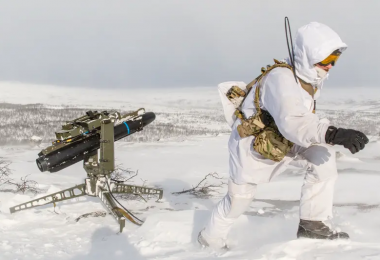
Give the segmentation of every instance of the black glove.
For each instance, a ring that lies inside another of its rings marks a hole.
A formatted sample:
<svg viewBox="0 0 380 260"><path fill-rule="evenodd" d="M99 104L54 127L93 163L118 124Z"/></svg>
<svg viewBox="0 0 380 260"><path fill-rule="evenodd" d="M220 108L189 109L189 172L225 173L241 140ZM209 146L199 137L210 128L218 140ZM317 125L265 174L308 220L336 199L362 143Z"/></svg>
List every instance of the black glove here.
<svg viewBox="0 0 380 260"><path fill-rule="evenodd" d="M353 154L362 150L369 141L369 140L365 134L359 131L358 131L351 129L347 129L337 128L333 126L330 126L327 131L325 137L326 143L331 144L343 145L346 148L350 150L352 154Z"/></svg>

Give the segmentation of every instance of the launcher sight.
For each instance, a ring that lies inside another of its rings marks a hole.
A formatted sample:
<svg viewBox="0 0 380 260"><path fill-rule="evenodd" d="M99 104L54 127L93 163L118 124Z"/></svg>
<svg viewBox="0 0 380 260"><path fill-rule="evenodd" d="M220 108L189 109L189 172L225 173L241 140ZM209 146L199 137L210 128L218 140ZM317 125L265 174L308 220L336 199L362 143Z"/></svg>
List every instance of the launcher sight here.
<svg viewBox="0 0 380 260"><path fill-rule="evenodd" d="M106 118L111 119L115 119L120 120L121 118L120 113L113 111L108 112L106 111L101 112L93 111L88 111L85 115L76 119L67 122L62 126L62 130L58 131L55 133L57 141L63 140L66 141L70 141L70 139L75 138L79 136L87 134L94 130L99 129L101 125L101 120Z"/></svg>

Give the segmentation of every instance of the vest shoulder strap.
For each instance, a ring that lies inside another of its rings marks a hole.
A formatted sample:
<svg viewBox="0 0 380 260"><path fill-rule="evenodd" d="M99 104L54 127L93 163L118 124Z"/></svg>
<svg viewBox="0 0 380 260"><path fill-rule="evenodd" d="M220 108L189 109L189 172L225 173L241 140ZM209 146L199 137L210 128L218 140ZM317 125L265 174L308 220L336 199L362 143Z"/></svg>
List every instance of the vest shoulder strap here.
<svg viewBox="0 0 380 260"><path fill-rule="evenodd" d="M289 65L284 62L281 62L275 59L274 58L275 64L271 66L267 66L267 68L266 70L263 66L261 70L262 72L263 73L259 76L258 83L255 93L255 97L254 102L257 113L261 113L261 110L259 102L260 93L261 83L262 78L266 75L272 70L279 67L287 68L293 71L293 67Z"/></svg>
<svg viewBox="0 0 380 260"><path fill-rule="evenodd" d="M262 67L261 70L261 74L248 84L246 87L247 94L245 96L237 110L235 111L235 115L240 118L244 118L244 116L241 110L246 97L247 97L253 86L258 82L258 86L256 87L255 96L254 102L257 113L261 113L261 111L259 103L260 89L260 85L261 81L265 75L266 75L272 70L279 67L287 68L293 71L293 67L284 62L279 61L276 59L274 59L275 64L271 66L267 64L267 68Z"/></svg>

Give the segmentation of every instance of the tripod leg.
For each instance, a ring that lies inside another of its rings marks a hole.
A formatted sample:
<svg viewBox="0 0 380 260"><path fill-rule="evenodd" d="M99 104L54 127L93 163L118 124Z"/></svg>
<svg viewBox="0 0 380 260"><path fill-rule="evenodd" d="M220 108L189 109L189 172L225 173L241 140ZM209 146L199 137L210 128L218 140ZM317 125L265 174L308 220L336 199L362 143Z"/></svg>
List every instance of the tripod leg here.
<svg viewBox="0 0 380 260"><path fill-rule="evenodd" d="M163 190L161 189L150 188L146 187L131 185L125 184L121 184L115 183L112 190L112 193L117 194L124 193L128 194L151 195L159 195L159 199L162 199L163 195Z"/></svg>
<svg viewBox="0 0 380 260"><path fill-rule="evenodd" d="M117 206L115 202L108 191L102 188L101 187L101 191L98 195L101 200L102 203L106 208L113 216L120 226L120 234L125 226L125 218L123 215L123 214L116 210Z"/></svg>
<svg viewBox="0 0 380 260"><path fill-rule="evenodd" d="M81 184L52 194L24 203L15 206L10 208L10 213L14 213L19 211L28 209L40 206L57 202L67 200L85 195L86 195L85 188L85 184Z"/></svg>

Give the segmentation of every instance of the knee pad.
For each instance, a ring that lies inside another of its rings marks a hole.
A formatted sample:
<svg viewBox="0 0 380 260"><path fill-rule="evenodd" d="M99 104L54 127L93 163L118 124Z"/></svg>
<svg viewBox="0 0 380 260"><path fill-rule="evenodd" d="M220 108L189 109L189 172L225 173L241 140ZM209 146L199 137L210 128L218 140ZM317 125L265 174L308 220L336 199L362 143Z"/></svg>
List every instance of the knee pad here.
<svg viewBox="0 0 380 260"><path fill-rule="evenodd" d="M240 185L236 184L231 180L229 180L228 189L228 196L230 204L230 209L226 217L231 218L237 218L247 210L254 197L257 187L257 185L253 184L244 184Z"/></svg>
<svg viewBox="0 0 380 260"><path fill-rule="evenodd" d="M336 167L325 167L321 168L316 166L312 164L308 164L307 171L305 176L305 180L309 183L314 183L330 181L334 181L337 179L338 175Z"/></svg>
<svg viewBox="0 0 380 260"><path fill-rule="evenodd" d="M245 198L249 199L249 198L253 199L257 189L257 185L255 184L247 184L249 183L243 184L236 184L230 179L229 178L228 187L228 195L229 193L230 197L239 198Z"/></svg>

